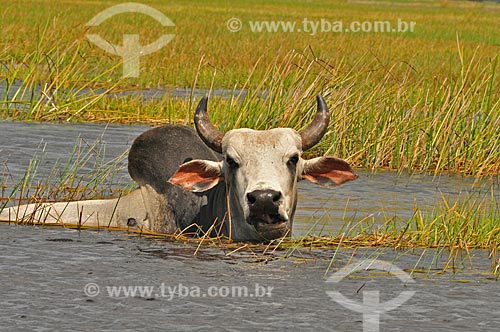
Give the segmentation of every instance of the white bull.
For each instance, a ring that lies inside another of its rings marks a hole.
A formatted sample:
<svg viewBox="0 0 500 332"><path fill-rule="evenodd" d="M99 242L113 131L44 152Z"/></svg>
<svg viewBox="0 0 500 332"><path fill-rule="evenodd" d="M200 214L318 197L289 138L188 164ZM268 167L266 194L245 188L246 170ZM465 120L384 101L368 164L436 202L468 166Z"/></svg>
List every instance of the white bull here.
<svg viewBox="0 0 500 332"><path fill-rule="evenodd" d="M308 127L300 133L290 128L279 128L263 131L247 129L236 129L223 134L210 123L207 111L207 98L203 98L196 109L195 124L199 139L192 129L182 126L164 126L147 131L136 139L129 154L129 172L134 180L139 184L139 188L128 195L117 199L31 204L8 208L0 213L0 219L21 222L78 224L95 227L130 227L165 233L171 233L189 228L226 236L239 241L260 241L278 238L290 234L297 201L297 182L304 179L326 187L333 187L357 178L349 165L341 159L330 157L322 157L306 160L301 157L303 152L318 143L328 129L329 117L328 109L322 97L318 95L316 117Z"/></svg>

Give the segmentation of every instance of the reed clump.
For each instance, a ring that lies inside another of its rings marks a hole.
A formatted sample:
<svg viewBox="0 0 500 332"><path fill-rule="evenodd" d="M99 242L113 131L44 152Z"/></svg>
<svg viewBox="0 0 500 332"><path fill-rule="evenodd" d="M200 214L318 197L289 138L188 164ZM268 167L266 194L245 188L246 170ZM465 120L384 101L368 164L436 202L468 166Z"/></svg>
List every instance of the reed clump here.
<svg viewBox="0 0 500 332"><path fill-rule="evenodd" d="M335 153L347 159L357 167L376 168L442 173L451 172L477 176L496 174L500 171L500 89L496 73L498 58L486 59L476 51L466 57L458 44L459 76L452 72L442 79L421 77L404 63L396 67L406 67L404 74L392 75L396 71L401 72L401 68L393 67L375 84L366 80L365 75L371 71L371 65L364 62L351 65L326 61L318 58L309 49L302 52L293 51L269 66L263 79L258 80L251 75L239 89L219 91L213 88L206 91L212 98L210 104L211 117L221 130L242 127L265 129L281 126L300 130L309 122L314 112L314 96L320 93L324 95L332 113L330 130L322 141L309 155ZM128 89L125 97L118 83L108 88L95 88L96 81L80 86L78 82L79 68L74 64L68 67L64 64L44 87L36 83L35 74L24 81L8 85L3 91L0 112L6 119L45 121L93 121L154 124L171 123L190 125L196 100L172 97L167 94L156 98L147 98Z"/></svg>

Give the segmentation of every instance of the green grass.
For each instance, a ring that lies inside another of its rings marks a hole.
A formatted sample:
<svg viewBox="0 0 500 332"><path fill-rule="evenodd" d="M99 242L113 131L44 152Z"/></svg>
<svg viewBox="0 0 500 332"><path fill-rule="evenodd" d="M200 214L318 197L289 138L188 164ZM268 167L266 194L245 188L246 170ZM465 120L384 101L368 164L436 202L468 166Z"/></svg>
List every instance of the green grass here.
<svg viewBox="0 0 500 332"><path fill-rule="evenodd" d="M49 50L57 49L60 55L75 43L81 43L78 62L90 65L85 70L86 79L91 80L115 66L120 57L108 54L88 42L84 35L89 32L99 34L117 46L121 43L123 33L140 33L142 45L152 42L164 33L177 35L164 49L141 59L143 71L138 79L129 80L124 84L151 87L179 86L191 87L201 67L197 82L207 88L215 75L215 86L232 88L236 84L243 84L258 60L262 65L256 67L256 80L262 79L266 74L267 65L284 56L291 50L301 51L309 47L321 58L352 65L364 58L363 62L374 60L370 66L372 79L382 78L394 64L405 63L421 75L429 77L447 75L450 70L456 73L455 41L457 32L467 48L481 47L485 56L495 56L499 42L498 25L499 5L488 3L433 1L428 0L414 2L338 1L293 2L289 1L189 1L141 1L163 12L175 23L175 27L164 28L157 22L145 15L137 14L121 14L107 20L98 27L89 28L84 25L95 15L120 1L17 1L0 1L2 8L0 49L8 49L8 56L20 62L30 53L47 54ZM249 21L283 20L301 23L304 18L311 20L343 21L345 25L355 21L374 21L385 20L395 23L399 19L417 22L415 33L319 33L312 35L307 33L251 32ZM244 24L241 31L232 34L226 27L227 20L234 17L240 19ZM101 81L116 80L121 76L121 67Z"/></svg>
<svg viewBox="0 0 500 332"><path fill-rule="evenodd" d="M194 106L191 100L169 97L147 100L140 97L117 97L106 93L125 89L183 87L187 88L248 90L248 94L239 98L213 99L210 106L213 120L224 130L236 127L267 128L277 126L303 127L311 117L315 94L324 93L333 113L331 131L312 154L335 152L360 167L439 172L454 172L479 176L498 173L500 162L500 87L497 67L500 39L497 33L500 5L488 3L452 2L344 2L292 3L276 1L251 4L241 1L232 2L231 8L216 2L182 4L154 1L146 3L163 12L177 24L172 31L163 31L154 20L139 14L120 14L89 30L85 22L115 2L90 2L66 3L63 11L53 2L44 1L20 2L2 2L0 53L2 89L0 93L0 117L6 119L37 121L97 121L158 124L167 122L190 124ZM286 20L301 23L303 18L344 22L386 20L394 23L399 18L417 23L415 33L318 33L312 36L306 33L255 33L250 31L248 20ZM152 42L163 32L176 34L175 39L159 52L141 58L141 73L138 79L121 79L120 59L97 48L84 37L90 30L118 44L123 33L141 33L142 44ZM242 30L233 34L227 30L226 20L238 16L244 23ZM285 16L280 9L286 5L288 9Z"/></svg>

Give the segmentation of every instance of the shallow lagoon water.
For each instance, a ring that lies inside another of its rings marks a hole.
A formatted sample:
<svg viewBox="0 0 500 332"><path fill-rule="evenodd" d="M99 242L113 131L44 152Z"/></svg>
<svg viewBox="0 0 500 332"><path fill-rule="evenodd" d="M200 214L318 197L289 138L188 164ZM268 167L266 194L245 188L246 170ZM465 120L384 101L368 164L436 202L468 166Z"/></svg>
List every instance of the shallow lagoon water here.
<svg viewBox="0 0 500 332"><path fill-rule="evenodd" d="M195 257L195 246L107 231L80 231L58 228L0 224L0 331L161 331L165 330L186 331L278 331L285 330L318 331L363 331L363 315L347 309L329 297L326 291L339 291L347 298L362 304L364 292L380 291L380 301L388 301L404 291L416 291L409 301L380 316L380 331L498 331L500 318L497 314L500 302L496 277L489 273L491 266L487 251L471 251L472 267L465 253L459 255L454 267L458 273L438 273L447 264L448 252L414 250L366 249L315 250L297 249L294 253L279 251L270 256L244 249L230 255L223 248L202 248ZM316 224L315 232L333 232L340 227L346 204L348 217L358 220L371 215L411 215L414 205L432 207L442 195L457 195L463 192L483 190L483 186L472 187L473 179L451 176L398 176L391 172L359 172L360 179L333 190L326 190L301 182L299 203L294 228L295 234L303 234ZM104 146L104 159L109 160L119 155L129 147L135 137L148 128L143 126L127 126L75 125L0 122L0 161L7 166L9 176L3 178L5 184L14 183L22 178L34 153L43 155L37 178L51 172L57 160L63 163L79 140L90 146L98 139ZM394 275L377 272L356 273L334 284L324 281L352 259L378 259L390 262L407 272L413 271L414 283L403 283ZM253 296L184 296L180 288L171 296L158 290L164 287L189 287L205 294L211 285L219 288L245 285ZM154 292L149 295L112 297L108 292L109 286L153 286ZM123 168L112 185L118 187L131 181ZM85 285L96 284L101 292L94 298L85 293ZM256 296L256 285L270 289L269 296Z"/></svg>
<svg viewBox="0 0 500 332"><path fill-rule="evenodd" d="M212 95L224 98L243 97L249 92L244 89L210 89L172 88L125 89L108 93L107 90L102 88L94 89L89 88L68 90L59 89L57 94L62 95L83 97L104 94L111 97L133 97L142 98L143 101L154 99L169 98L178 98L182 99L193 98L198 99L207 95ZM51 84L36 84L28 86L20 80L15 80L12 82L0 81L0 98L13 102L7 106L11 109L24 110L28 110L39 102L39 96L49 96L53 93L48 88ZM42 101L47 101L46 97L42 97Z"/></svg>
<svg viewBox="0 0 500 332"><path fill-rule="evenodd" d="M123 233L103 231L80 231L57 228L0 224L0 331L283 331L363 331L362 315L347 309L329 297L326 291L339 291L344 296L358 303L362 303L365 292L379 291L381 303L395 298L404 291L414 291L414 295L404 304L380 316L380 331L497 331L500 325L498 283L493 275L483 272L489 269L487 253L479 251L471 252L475 267L470 269L466 257L455 265L460 273L436 274L434 268L442 268L448 256L446 252L441 255L434 251L428 251L422 258L422 251L416 250L407 252L369 249L353 251L344 249L339 251L327 278L346 265L350 259L378 259L391 262L406 271L416 268L429 269L430 274L413 273L414 283L403 283L393 275L373 271L353 274L337 283L326 282L324 277L335 251L300 249L285 260L283 252L277 252L265 262L245 250L230 256L221 248L201 249L197 256L193 256L195 246L176 244L148 238L130 237ZM114 286L146 286L154 288L152 295L110 296L108 289ZM211 286L221 290L232 286L247 287L249 296L203 296ZM100 288L96 296L87 296L85 290L91 282ZM161 287L178 287L173 296L160 291ZM179 288L201 289L189 296ZM257 287L265 287L266 292L257 293ZM263 258L262 253L256 252L257 257Z"/></svg>

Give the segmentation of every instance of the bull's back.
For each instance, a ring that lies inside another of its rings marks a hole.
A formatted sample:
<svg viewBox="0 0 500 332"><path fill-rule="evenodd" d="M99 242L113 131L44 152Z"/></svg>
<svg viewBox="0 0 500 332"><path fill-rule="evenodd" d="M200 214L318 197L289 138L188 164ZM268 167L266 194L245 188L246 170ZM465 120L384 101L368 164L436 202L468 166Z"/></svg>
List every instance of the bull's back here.
<svg viewBox="0 0 500 332"><path fill-rule="evenodd" d="M163 216L158 219L164 219L167 224L175 223L182 230L191 224L198 214L204 199L199 195L194 194L167 182L182 163L193 159L220 160L217 154L208 148L202 141L194 130L186 126L174 125L166 125L148 130L135 139L130 150L128 160L128 169L131 176L140 186L150 185L160 196L165 198L166 206L162 207Z"/></svg>
<svg viewBox="0 0 500 332"><path fill-rule="evenodd" d="M128 158L128 170L132 178L140 185L148 184L154 187L158 192L163 192L166 186L172 186L166 182L181 164L192 159L197 159L218 160L218 156L204 144L193 129L185 126L177 125L166 125L148 130L135 139L130 150Z"/></svg>

